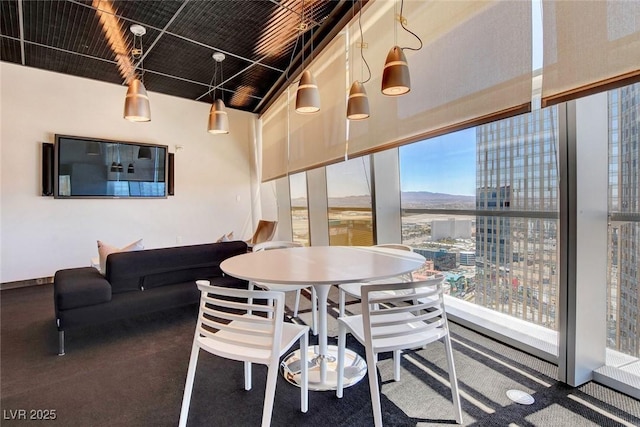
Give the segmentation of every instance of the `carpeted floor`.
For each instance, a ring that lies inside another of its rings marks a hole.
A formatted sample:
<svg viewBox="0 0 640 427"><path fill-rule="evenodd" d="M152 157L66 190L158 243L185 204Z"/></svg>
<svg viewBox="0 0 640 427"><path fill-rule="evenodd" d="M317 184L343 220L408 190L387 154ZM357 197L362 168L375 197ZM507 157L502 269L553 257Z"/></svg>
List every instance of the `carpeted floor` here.
<svg viewBox="0 0 640 427"><path fill-rule="evenodd" d="M0 405L2 426L46 425L45 420L15 419L56 415L55 424L62 426L176 426L178 421L196 315L195 306L68 332L65 356L57 356L57 335L54 321L52 285L1 291L0 296ZM574 389L556 381L557 370L555 366L451 323L454 341L454 354L460 387L465 426L640 426L640 402L593 382ZM383 356L378 364L382 387L383 420L387 426L420 426L455 424L443 345L436 343L425 349L403 354L401 382L392 381L392 359ZM260 424L266 369L255 366L253 391L244 392L242 365L201 353L189 418L189 426L256 426ZM337 399L333 392L310 392L308 414L299 412L299 390L279 376L272 422L272 426L371 426L373 422L367 379L345 390L344 399ZM510 401L505 394L508 389L518 389L532 394L536 400L533 405L521 405ZM363 355L365 351L352 339L348 347ZM335 334L335 321L330 318L330 336ZM304 320L310 319L308 311L299 316ZM337 302L337 291L329 297Z"/></svg>

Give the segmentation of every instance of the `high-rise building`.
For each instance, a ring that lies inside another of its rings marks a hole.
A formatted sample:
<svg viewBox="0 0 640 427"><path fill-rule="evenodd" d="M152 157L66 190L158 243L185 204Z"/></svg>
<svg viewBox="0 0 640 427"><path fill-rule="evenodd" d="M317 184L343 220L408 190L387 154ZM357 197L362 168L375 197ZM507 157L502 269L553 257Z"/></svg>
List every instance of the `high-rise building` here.
<svg viewBox="0 0 640 427"><path fill-rule="evenodd" d="M640 241L640 175L638 169L640 161L640 83L609 92L609 210L611 219L609 230L609 254L608 313L608 347L636 357L640 357L640 291L639 287Z"/></svg>
<svg viewBox="0 0 640 427"><path fill-rule="evenodd" d="M476 186L476 209L486 214L476 217L476 276L475 303L545 326L556 329L556 313L558 278L556 271L557 260L556 235L558 216L557 109L546 108L530 113L477 127L476 134L477 157Z"/></svg>

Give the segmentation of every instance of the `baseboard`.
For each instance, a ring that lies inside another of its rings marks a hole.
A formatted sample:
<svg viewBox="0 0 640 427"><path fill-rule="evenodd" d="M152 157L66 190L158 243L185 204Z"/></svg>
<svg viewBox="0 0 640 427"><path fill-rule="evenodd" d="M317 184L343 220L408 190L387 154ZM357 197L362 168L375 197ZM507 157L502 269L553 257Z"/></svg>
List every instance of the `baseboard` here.
<svg viewBox="0 0 640 427"><path fill-rule="evenodd" d="M27 287L34 286L52 284L53 282L53 277L45 277L43 278L29 279L25 280L10 282L0 283L0 291Z"/></svg>

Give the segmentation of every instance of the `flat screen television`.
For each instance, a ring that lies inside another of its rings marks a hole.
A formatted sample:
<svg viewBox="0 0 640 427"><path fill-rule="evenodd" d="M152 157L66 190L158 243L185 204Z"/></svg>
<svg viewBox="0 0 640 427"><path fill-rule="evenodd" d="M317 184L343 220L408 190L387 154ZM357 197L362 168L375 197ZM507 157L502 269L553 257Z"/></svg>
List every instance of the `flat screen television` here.
<svg viewBox="0 0 640 427"><path fill-rule="evenodd" d="M54 198L167 198L167 166L168 150L167 146L62 135L55 135L54 158Z"/></svg>

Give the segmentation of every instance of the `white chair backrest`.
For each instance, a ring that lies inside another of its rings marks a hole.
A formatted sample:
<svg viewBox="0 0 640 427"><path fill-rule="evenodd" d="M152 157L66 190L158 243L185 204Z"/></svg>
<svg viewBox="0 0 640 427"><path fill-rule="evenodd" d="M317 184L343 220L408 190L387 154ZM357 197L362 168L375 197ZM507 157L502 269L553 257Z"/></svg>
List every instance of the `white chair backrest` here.
<svg viewBox="0 0 640 427"><path fill-rule="evenodd" d="M376 246L374 247L395 249L408 251L412 252L414 250L411 246L403 244L391 243L389 244L382 244L374 245Z"/></svg>
<svg viewBox="0 0 640 427"><path fill-rule="evenodd" d="M423 345L445 336L448 332L444 308L442 284L444 280L444 274L438 274L422 281L382 284L362 285L362 304L363 322L366 345L373 349L375 353L393 350L400 344L413 343L417 346ZM407 299L413 300L415 304L406 304ZM408 324L412 327L399 328L398 326Z"/></svg>
<svg viewBox="0 0 640 427"><path fill-rule="evenodd" d="M284 312L284 293L275 291L252 290L217 287L199 283L198 287L201 292L201 299L197 330L200 337L210 337L214 341L247 348L247 352L254 350L267 350L272 354L279 354ZM227 358L224 354L217 353L215 348L208 350Z"/></svg>
<svg viewBox="0 0 640 427"><path fill-rule="evenodd" d="M291 241L267 241L260 243L256 244L253 248L253 252L257 252L263 250L281 249L285 248L302 247L302 243Z"/></svg>

